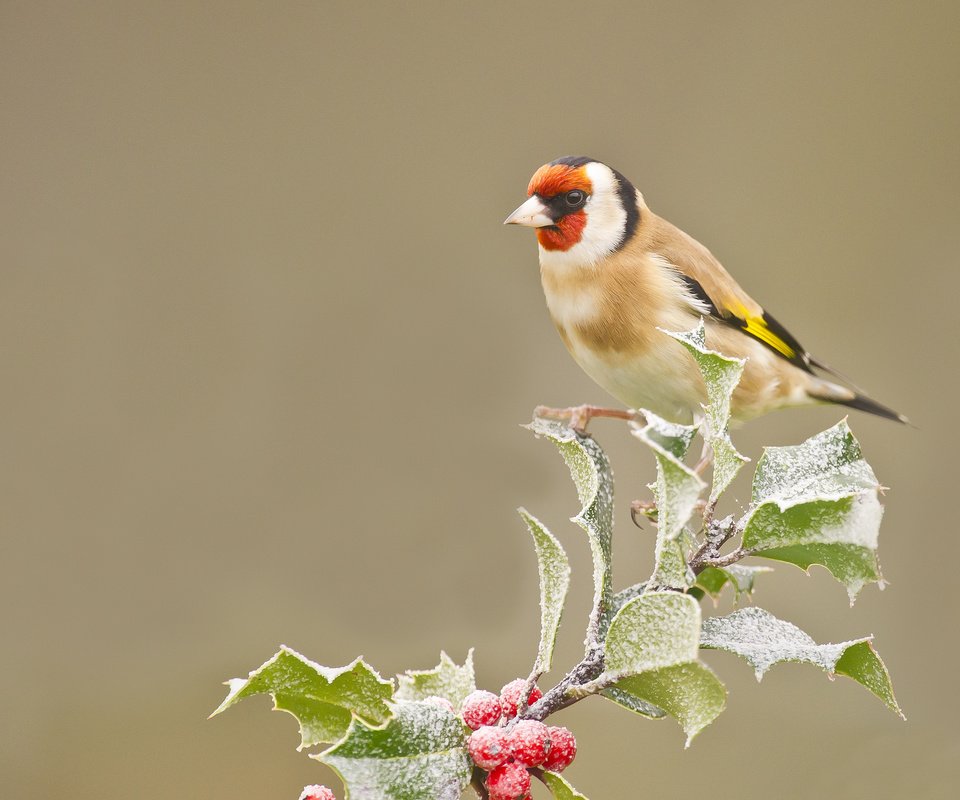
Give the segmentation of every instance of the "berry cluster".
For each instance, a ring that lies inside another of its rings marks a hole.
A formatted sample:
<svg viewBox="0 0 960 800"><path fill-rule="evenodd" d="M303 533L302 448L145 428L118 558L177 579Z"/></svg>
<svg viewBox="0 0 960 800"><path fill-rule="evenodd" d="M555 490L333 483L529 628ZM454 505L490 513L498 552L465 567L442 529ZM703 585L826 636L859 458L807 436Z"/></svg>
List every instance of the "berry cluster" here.
<svg viewBox="0 0 960 800"><path fill-rule="evenodd" d="M569 766L576 754L576 742L571 732L564 727L548 727L539 721L523 719L514 721L526 681L518 678L504 686L499 697L491 692L479 690L472 693L464 700L461 711L465 724L474 731L468 741L468 752L476 766L489 772L485 784L491 800L529 800L531 784L530 769L538 767L548 771L559 772ZM533 685L526 702L531 705L542 697L542 692Z"/></svg>

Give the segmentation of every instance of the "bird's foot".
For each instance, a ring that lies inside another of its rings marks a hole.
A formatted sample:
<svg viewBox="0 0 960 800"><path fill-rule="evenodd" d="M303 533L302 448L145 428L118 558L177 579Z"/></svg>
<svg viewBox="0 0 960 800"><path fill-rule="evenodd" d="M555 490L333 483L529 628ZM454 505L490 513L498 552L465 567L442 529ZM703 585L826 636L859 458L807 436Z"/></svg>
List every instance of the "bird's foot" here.
<svg viewBox="0 0 960 800"><path fill-rule="evenodd" d="M538 406L534 411L535 417L563 420L567 420L570 428L579 434L585 435L587 426L590 420L596 417L602 417L635 421L643 421L642 415L636 411L602 407L590 405L582 405L573 407L559 409L545 406Z"/></svg>

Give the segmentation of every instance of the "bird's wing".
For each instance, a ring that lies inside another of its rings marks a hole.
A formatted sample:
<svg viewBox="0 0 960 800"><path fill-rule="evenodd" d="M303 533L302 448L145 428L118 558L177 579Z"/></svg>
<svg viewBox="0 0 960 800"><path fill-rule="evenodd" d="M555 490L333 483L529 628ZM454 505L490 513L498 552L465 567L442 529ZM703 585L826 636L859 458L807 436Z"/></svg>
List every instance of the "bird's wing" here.
<svg viewBox="0 0 960 800"><path fill-rule="evenodd" d="M796 338L744 291L713 255L700 243L661 218L652 243L657 256L676 271L693 298L709 311L710 316L735 327L759 341L781 357L808 372L812 372L813 362L809 354Z"/></svg>

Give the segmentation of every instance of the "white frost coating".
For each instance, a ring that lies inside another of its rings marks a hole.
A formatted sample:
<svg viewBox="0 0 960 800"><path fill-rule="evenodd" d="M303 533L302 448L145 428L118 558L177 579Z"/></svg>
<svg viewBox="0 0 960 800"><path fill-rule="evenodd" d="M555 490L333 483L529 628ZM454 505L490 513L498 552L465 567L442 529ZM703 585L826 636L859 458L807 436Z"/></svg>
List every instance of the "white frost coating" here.
<svg viewBox="0 0 960 800"><path fill-rule="evenodd" d="M328 683L332 683L337 678L353 670L360 664L379 679L379 674L363 661L362 657L357 658L349 664L340 668L330 668L320 665L285 645L281 645L280 650L261 666L249 673L247 678L237 678L229 679L226 683L229 687L228 695L221 704L210 716L215 716L236 702L245 688L255 679L277 665L283 658L292 657L313 670Z"/></svg>
<svg viewBox="0 0 960 800"><path fill-rule="evenodd" d="M300 725L301 741L299 749L341 739L354 715L373 725L384 723L391 713L386 701L393 695L393 687L359 657L345 667L333 669L319 665L284 645L277 653L245 679L236 678L228 682L230 690L225 700L211 716L215 715L242 699L258 694L268 694L273 698L275 710L284 711L295 717Z"/></svg>
<svg viewBox="0 0 960 800"><path fill-rule="evenodd" d="M533 539L537 556L540 588L541 628L541 636L534 671L539 675L551 670L553 652L570 580L571 569L566 554L559 542L542 523L522 508L517 510L526 524Z"/></svg>
<svg viewBox="0 0 960 800"><path fill-rule="evenodd" d="M658 524L654 570L650 580L651 584L662 587L683 588L692 584L694 577L688 568L680 539L706 484L697 474L680 460L687 451L696 427L671 423L644 409L647 424L642 428L633 427L632 433L654 451L657 465L657 481L653 489L658 513Z"/></svg>
<svg viewBox="0 0 960 800"><path fill-rule="evenodd" d="M860 493L878 490L879 484L873 470L862 457L860 446L844 419L836 425L796 446L766 448L758 463L753 485L753 503L758 504L769 501L776 502L782 510L809 500L838 499Z"/></svg>
<svg viewBox="0 0 960 800"><path fill-rule="evenodd" d="M535 418L528 428L537 435L547 437L557 446L567 465L576 487L582 508L572 520L587 533L593 561L595 594L588 632L599 630L601 612L609 606L612 592L611 559L613 523L613 475L606 454L592 438L579 436L569 428L541 418Z"/></svg>
<svg viewBox="0 0 960 800"><path fill-rule="evenodd" d="M782 662L795 662L815 664L831 674L835 672L836 665L847 649L854 645L873 640L871 636L840 643L819 645L807 634L793 624L779 619L763 609L752 607L736 611L725 617L706 618L703 622L701 636L701 647L724 650L741 656L754 667L756 677L759 682L767 670L775 664Z"/></svg>
<svg viewBox="0 0 960 800"><path fill-rule="evenodd" d="M408 670L396 676L398 687L394 696L396 700L421 701L431 697L442 697L449 701L458 710L465 697L476 689L473 659L473 648L468 653L463 666L458 665L442 650L439 665L428 670Z"/></svg>
<svg viewBox="0 0 960 800"><path fill-rule="evenodd" d="M697 660L700 637L701 614L699 605L691 596L672 592L653 592L641 596L626 604L617 614L610 626L606 641L606 672L609 676L624 677Z"/></svg>
<svg viewBox="0 0 960 800"><path fill-rule="evenodd" d="M705 341L706 337L704 322L702 316L696 329L685 332L673 332L659 329L681 343L693 356L701 373L707 391L706 424L701 432L713 452L714 458L713 483L709 498L714 503L733 480L743 464L749 460L737 451L729 436L728 429L730 420L732 395L742 376L746 360L727 356L706 347Z"/></svg>
<svg viewBox="0 0 960 800"><path fill-rule="evenodd" d="M673 541L677 539L691 516L705 484L695 472L680 461L675 453L683 441L671 443L666 437L675 435L686 436L686 432L693 429L689 426L673 425L646 410L642 410L648 421L647 426L632 431L634 435L653 449L657 459L658 479L655 489L658 513L658 528L668 540Z"/></svg>
<svg viewBox="0 0 960 800"><path fill-rule="evenodd" d="M323 753L311 756L334 769L347 787L350 800L399 800L413 797L436 798L440 800L458 800L470 781L471 767L466 751L463 724L456 716L433 704L402 701L396 704L394 717L382 729L374 729L355 719L344 739Z"/></svg>
<svg viewBox="0 0 960 800"><path fill-rule="evenodd" d="M745 540L752 547L767 549L803 544L848 544L876 550L883 508L875 494L862 494L851 497L804 503L810 506L809 521L802 526L797 524L781 525L782 516L770 511L777 503L763 504L751 514L745 528Z"/></svg>

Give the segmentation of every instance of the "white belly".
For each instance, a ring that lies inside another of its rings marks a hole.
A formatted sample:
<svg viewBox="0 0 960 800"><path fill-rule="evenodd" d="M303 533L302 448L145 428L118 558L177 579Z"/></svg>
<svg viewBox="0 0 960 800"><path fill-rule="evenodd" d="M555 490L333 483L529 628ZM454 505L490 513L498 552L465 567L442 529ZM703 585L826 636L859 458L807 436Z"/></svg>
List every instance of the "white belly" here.
<svg viewBox="0 0 960 800"><path fill-rule="evenodd" d="M620 402L633 409L647 409L671 421L689 423L705 401L702 380L691 357L680 345L662 333L664 340L662 347L654 347L642 354L595 353L578 341L575 335L570 335L571 353L576 361L592 379Z"/></svg>

